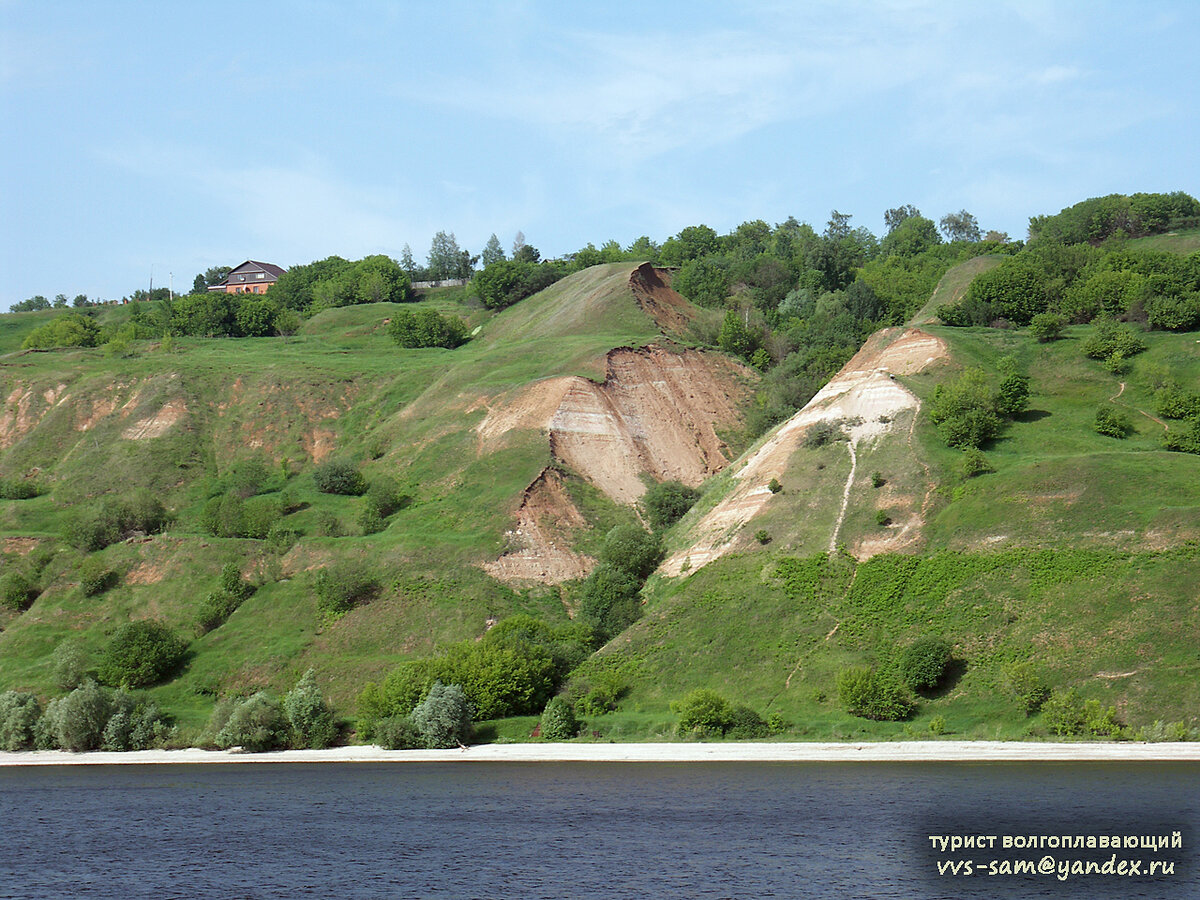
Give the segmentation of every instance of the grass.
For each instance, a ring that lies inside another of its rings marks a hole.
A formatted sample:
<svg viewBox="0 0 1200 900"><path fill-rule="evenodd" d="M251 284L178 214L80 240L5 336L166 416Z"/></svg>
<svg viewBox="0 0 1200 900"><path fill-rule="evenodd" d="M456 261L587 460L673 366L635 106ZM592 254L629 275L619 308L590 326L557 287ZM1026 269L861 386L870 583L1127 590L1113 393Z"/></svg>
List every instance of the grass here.
<svg viewBox="0 0 1200 900"><path fill-rule="evenodd" d="M1130 246L1135 248L1165 251L1183 254L1193 253L1200 249L1200 228L1181 231L1135 239L1129 242Z"/></svg>

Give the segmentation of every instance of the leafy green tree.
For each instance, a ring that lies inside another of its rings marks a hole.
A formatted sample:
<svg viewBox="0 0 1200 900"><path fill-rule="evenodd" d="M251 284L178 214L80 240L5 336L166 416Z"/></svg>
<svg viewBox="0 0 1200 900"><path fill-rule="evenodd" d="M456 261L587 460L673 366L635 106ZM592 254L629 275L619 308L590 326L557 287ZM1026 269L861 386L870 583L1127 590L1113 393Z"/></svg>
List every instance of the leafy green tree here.
<svg viewBox="0 0 1200 900"><path fill-rule="evenodd" d="M558 696L551 699L542 714L540 721L540 734L542 738L551 741L564 741L569 740L577 736L579 729L579 724L571 705L564 697Z"/></svg>
<svg viewBox="0 0 1200 900"><path fill-rule="evenodd" d="M45 310L51 308L51 303L47 298L41 295L35 295L35 296L19 302L15 303L10 306L10 312L24 312Z"/></svg>
<svg viewBox="0 0 1200 900"><path fill-rule="evenodd" d="M409 718L420 732L427 746L431 748L447 748L465 744L470 739L474 709L461 686L455 684L445 685L438 681L433 684L425 698L416 707Z"/></svg>
<svg viewBox="0 0 1200 900"><path fill-rule="evenodd" d="M385 255L374 255L366 257L354 264L354 301L359 304L383 302L402 303L412 299L410 277L396 261Z"/></svg>
<svg viewBox="0 0 1200 900"><path fill-rule="evenodd" d="M291 729L291 745L296 748L310 748L319 749L330 746L337 737L337 728L334 718L317 685L314 670L310 667L283 700L283 710Z"/></svg>
<svg viewBox="0 0 1200 900"><path fill-rule="evenodd" d="M757 347L757 336L751 332L745 323L741 314L731 309L725 315L718 340L718 347L727 353L749 359Z"/></svg>
<svg viewBox="0 0 1200 900"><path fill-rule="evenodd" d="M54 685L61 691L69 691L79 686L84 679L87 661L78 642L73 640L63 640L56 647L51 656L51 674Z"/></svg>
<svg viewBox="0 0 1200 900"><path fill-rule="evenodd" d="M1058 340L1061 336L1066 323L1065 317L1057 313L1051 312L1042 312L1033 316L1030 322L1030 331L1040 344Z"/></svg>
<svg viewBox="0 0 1200 900"><path fill-rule="evenodd" d="M1015 372L1006 376L1001 382L994 401L994 408L999 415L1010 418L1017 416L1027 409L1030 393L1029 380L1027 376Z"/></svg>
<svg viewBox="0 0 1200 900"><path fill-rule="evenodd" d="M28 334L22 344L23 349L53 349L57 348L94 347L99 345L101 329L98 323L88 315L74 312L68 312L56 317Z"/></svg>
<svg viewBox="0 0 1200 900"><path fill-rule="evenodd" d="M515 260L495 262L475 275L471 283L472 290L489 309L497 310L505 308L551 285L564 275L560 265L551 262L535 263Z"/></svg>
<svg viewBox="0 0 1200 900"><path fill-rule="evenodd" d="M672 279L672 285L675 290L697 305L713 308L721 307L730 293L731 281L728 262L722 257L703 257L686 261Z"/></svg>
<svg viewBox="0 0 1200 900"><path fill-rule="evenodd" d="M981 237L981 232L975 217L964 209L956 213L950 213L942 217L938 225L948 241L978 242Z"/></svg>
<svg viewBox="0 0 1200 900"><path fill-rule="evenodd" d="M275 320L280 310L272 299L251 299L252 294L238 301L234 317L237 334L248 337L268 336L274 332Z"/></svg>
<svg viewBox="0 0 1200 900"><path fill-rule="evenodd" d="M104 729L113 711L112 701L109 695L94 682L88 679L66 696L49 702L43 717L46 730L54 746L76 752L97 750L102 744Z"/></svg>
<svg viewBox="0 0 1200 900"><path fill-rule="evenodd" d="M999 434L1003 423L994 406L994 399L983 370L970 369L957 379L937 385L930 404L930 417L938 429L944 441L950 446L962 449L977 448Z"/></svg>
<svg viewBox="0 0 1200 900"><path fill-rule="evenodd" d="M906 204L899 207L886 210L884 214L885 226L889 235L897 229L902 224L909 219L922 216L918 208L910 204Z"/></svg>
<svg viewBox="0 0 1200 900"><path fill-rule="evenodd" d="M428 256L428 268L432 280L442 280L459 277L462 251L459 247L453 232L438 231L433 238Z"/></svg>
<svg viewBox="0 0 1200 900"><path fill-rule="evenodd" d="M492 233L486 243L481 255L481 262L485 268L495 262L501 261L506 259L505 253L495 233Z"/></svg>
<svg viewBox="0 0 1200 900"><path fill-rule="evenodd" d="M239 746L250 752L262 752L283 746L287 741L289 728L287 719L278 700L264 692L260 691L237 703L214 739L217 746L223 749Z"/></svg>
<svg viewBox="0 0 1200 900"><path fill-rule="evenodd" d="M853 667L840 671L837 680L839 698L849 713L865 718L880 721L897 721L909 718L916 706L901 684L892 677L869 667Z"/></svg>
<svg viewBox="0 0 1200 900"><path fill-rule="evenodd" d="M331 459L323 462L316 467L313 474L314 483L318 490L323 493L353 496L360 496L367 490L368 486L366 481L359 471L357 465L347 460Z"/></svg>
<svg viewBox="0 0 1200 900"><path fill-rule="evenodd" d="M425 746L423 737L420 732L408 717L396 715L385 718L375 723L373 727L371 736L378 745L388 750L420 749Z"/></svg>
<svg viewBox="0 0 1200 900"><path fill-rule="evenodd" d="M645 580L657 567L665 552L659 536L644 530L640 525L626 524L616 526L607 533L600 557L600 561L639 580Z"/></svg>
<svg viewBox="0 0 1200 900"><path fill-rule="evenodd" d="M888 233L881 243L880 250L883 255L896 255L906 257L914 257L941 243L937 228L933 221L923 217L918 214L906 218Z"/></svg>
<svg viewBox="0 0 1200 900"><path fill-rule="evenodd" d="M14 752L33 748L35 737L35 726L42 713L41 707L35 695L11 690L0 694L0 750Z"/></svg>
<svg viewBox="0 0 1200 900"><path fill-rule="evenodd" d="M941 638L926 637L920 639L906 649L900 656L900 672L906 684L915 691L926 691L935 689L944 677L950 662L952 649L950 644Z"/></svg>
<svg viewBox="0 0 1200 900"><path fill-rule="evenodd" d="M183 662L188 646L186 642L163 624L153 620L138 620L124 625L117 629L103 651L97 671L101 682L115 687L136 688L158 683L173 674Z"/></svg>
<svg viewBox="0 0 1200 900"><path fill-rule="evenodd" d="M1131 431L1132 427L1128 417L1109 406L1103 406L1097 409L1093 426L1095 431L1100 434L1120 439L1124 439Z"/></svg>

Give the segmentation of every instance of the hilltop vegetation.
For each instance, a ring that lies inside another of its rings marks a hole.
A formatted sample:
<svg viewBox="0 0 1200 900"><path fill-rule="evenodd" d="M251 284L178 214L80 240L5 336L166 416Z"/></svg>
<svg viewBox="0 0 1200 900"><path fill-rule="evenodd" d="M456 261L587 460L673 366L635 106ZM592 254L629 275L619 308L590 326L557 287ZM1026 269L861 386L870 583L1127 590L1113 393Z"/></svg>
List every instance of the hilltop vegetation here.
<svg viewBox="0 0 1200 900"><path fill-rule="evenodd" d="M4 409L0 411L0 691L0 734L67 746L175 741L267 747L330 741L353 728L395 747L462 740L473 716L484 739L595 731L608 738L691 735L837 737L951 733L975 737L1185 734L1197 724L1197 626L1190 614L1200 540L1200 358L1195 337L1200 268L1187 231L1195 200L1179 194L1102 198L1032 222L1028 246L982 231L965 211L932 222L910 206L888 211L881 241L835 212L823 233L796 222L747 222L726 236L696 225L658 245L648 239L547 261L525 243L509 258L491 242L472 284L414 292L411 265L381 257L295 266L263 297L208 293L121 306L34 310L0 317ZM475 261L443 237L444 265L470 275ZM1103 223L1073 244L1082 221Z"/></svg>

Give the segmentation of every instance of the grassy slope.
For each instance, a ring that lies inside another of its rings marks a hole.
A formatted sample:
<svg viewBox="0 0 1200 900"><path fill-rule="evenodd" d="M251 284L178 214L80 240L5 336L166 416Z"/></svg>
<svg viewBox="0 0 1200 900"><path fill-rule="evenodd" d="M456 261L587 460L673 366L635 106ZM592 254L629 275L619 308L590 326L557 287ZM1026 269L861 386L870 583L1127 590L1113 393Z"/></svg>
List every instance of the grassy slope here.
<svg viewBox="0 0 1200 900"><path fill-rule="evenodd" d="M1133 247L1166 251L1183 254L1187 254L1200 250L1200 229L1190 229L1182 231L1136 239L1129 243Z"/></svg>
<svg viewBox="0 0 1200 900"><path fill-rule="evenodd" d="M587 663L577 677L585 682L603 670L616 670L631 688L620 713L592 725L615 737L665 734L671 720L667 704L695 687L709 687L764 711L779 710L806 737L884 736L926 731L929 718L942 714L952 733L976 738L1019 737L1039 723L1026 721L1006 694L1005 670L1013 660L1033 659L1053 686L1076 686L1083 696L1116 705L1123 720L1140 726L1156 719L1195 721L1200 708L1200 629L1194 591L1200 564L1200 458L1160 450L1162 425L1152 420L1151 376L1165 370L1193 390L1200 387L1200 335L1152 333L1131 374L1117 378L1081 354L1088 327L1070 327L1064 340L1042 345L1022 332L928 327L949 343L954 362L902 380L926 401L937 383L971 365L995 373L1000 357L1012 356L1032 380L1031 410L986 451L996 472L966 481L959 472L961 454L944 446L926 415L919 416L909 447L907 422L886 439L860 449L858 472L839 544L850 547L879 533L874 511L919 505L927 470L936 485L918 545L921 556L887 554L859 564L848 556L822 557L850 463L843 444L796 451L781 493L745 528L748 533L763 527L773 538L766 547L713 563L687 578L656 582L643 619ZM964 670L948 690L926 701L910 725L866 722L839 710L835 675L846 665L888 665L898 649L925 633L951 639ZM1090 426L1098 406L1117 403L1134 424L1134 434L1121 441L1096 434ZM959 294L982 267L976 259L949 272L938 289ZM728 479L718 479L677 530L683 530L726 489ZM875 490L869 477L881 471L888 484ZM810 573L789 580L780 567Z"/></svg>
<svg viewBox="0 0 1200 900"><path fill-rule="evenodd" d="M192 642L193 657L181 677L150 692L189 727L206 718L213 690L284 689L311 664L344 710L365 679L379 677L404 656L482 633L488 618L522 610L562 619L566 617L556 592L515 593L484 575L474 564L497 555L520 493L550 458L540 432L514 433L499 452L480 458L472 429L494 398L538 378L566 373L603 377L603 356L611 347L644 345L658 333L628 292L628 264L584 271L494 317L453 292L437 292L425 302L484 326L476 340L455 351L396 349L381 324L397 307L385 304L327 311L309 321L295 339L183 340L174 354L141 345L135 358L113 359L98 350L21 354L0 358L3 397L26 395L41 423L0 456L0 475L21 476L38 467L54 493L28 501L0 501L0 538L36 538L41 546L27 556L28 542L5 542L4 565L26 570L44 561L43 593L24 614L0 613L0 687L21 687L52 695L48 653L66 636L94 653L114 627L131 618L153 615L186 632L224 563L234 561L266 584L220 628ZM287 489L303 509L284 520L308 536L281 558L256 541L217 539L197 532L197 517L214 481L236 459L263 453L288 471ZM72 506L88 496L139 485L153 488L177 513L168 535L107 548L99 556L123 575L121 585L101 598L82 599L76 573L83 556L56 539ZM317 494L308 475L311 454L322 441L337 454L361 461L368 477L386 474L409 486L415 502L394 516L383 533L360 538L355 523L361 500ZM320 629L306 569L337 559L368 559L383 584L379 599ZM174 400L187 407L187 419L161 437L142 441L122 440L121 431ZM351 537L315 538L317 512L337 514ZM0 336L27 330L26 315L0 317ZM94 412L116 408L85 431L79 428Z"/></svg>

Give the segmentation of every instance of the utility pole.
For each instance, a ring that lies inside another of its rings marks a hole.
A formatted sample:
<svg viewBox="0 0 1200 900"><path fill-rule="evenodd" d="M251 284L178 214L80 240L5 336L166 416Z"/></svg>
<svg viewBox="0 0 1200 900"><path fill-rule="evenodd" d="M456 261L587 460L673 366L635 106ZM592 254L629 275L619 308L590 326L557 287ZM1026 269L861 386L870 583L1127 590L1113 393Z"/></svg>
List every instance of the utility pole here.
<svg viewBox="0 0 1200 900"><path fill-rule="evenodd" d="M169 297L171 302L173 303L173 272L169 272Z"/></svg>

